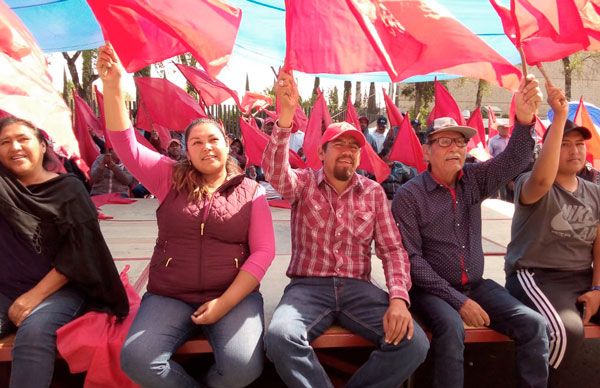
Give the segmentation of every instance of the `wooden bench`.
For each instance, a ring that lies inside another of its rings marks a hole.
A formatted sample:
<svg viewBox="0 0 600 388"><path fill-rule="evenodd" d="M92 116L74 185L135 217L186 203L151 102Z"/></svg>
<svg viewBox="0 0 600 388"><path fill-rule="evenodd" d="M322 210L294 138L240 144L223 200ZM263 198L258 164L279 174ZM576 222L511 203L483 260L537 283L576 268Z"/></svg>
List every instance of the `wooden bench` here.
<svg viewBox="0 0 600 388"><path fill-rule="evenodd" d="M339 326L333 326L322 335L313 341L311 345L316 349L367 347L374 346L371 342ZM493 343L510 341L510 338L491 329L487 328L481 328L465 327L465 343ZM203 337L199 337L188 341L178 349L177 354L196 354L211 353L212 349L207 340ZM0 362L6 362L11 360L11 355L14 339L14 335L10 335L0 341ZM590 324L585 326L585 339L600 338L600 325ZM427 333L429 337L431 333Z"/></svg>

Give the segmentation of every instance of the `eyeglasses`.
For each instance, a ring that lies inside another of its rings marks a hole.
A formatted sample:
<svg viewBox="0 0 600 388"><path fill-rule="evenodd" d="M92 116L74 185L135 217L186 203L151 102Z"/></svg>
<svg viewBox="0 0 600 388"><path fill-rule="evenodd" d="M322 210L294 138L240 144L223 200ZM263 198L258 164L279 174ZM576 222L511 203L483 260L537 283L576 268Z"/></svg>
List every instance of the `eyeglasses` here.
<svg viewBox="0 0 600 388"><path fill-rule="evenodd" d="M437 137L439 138L429 140L429 144L432 144L436 142L438 143L440 147L444 147L445 148L450 146L453 142L459 147L464 147L467 145L468 141L466 138L462 137L457 138L441 137Z"/></svg>

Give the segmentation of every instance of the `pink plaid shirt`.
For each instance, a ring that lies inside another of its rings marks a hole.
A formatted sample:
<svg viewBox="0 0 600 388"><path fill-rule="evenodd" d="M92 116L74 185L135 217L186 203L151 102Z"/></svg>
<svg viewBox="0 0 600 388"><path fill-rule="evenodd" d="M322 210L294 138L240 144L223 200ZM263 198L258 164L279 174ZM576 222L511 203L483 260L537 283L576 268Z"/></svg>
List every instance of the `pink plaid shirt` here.
<svg viewBox="0 0 600 388"><path fill-rule="evenodd" d="M391 214L387 198L381 186L368 178L355 174L346 190L338 195L334 188L326 182L323 170L301 169L293 170L290 166L288 156L290 130L275 127L264 154L262 164L266 178L275 189L292 204L291 220L292 248L291 261L287 271L288 277L302 277L306 276L325 277L329 276L355 278L369 281L371 273L371 246L374 239L376 254L382 261L390 298L401 298L409 302L408 291L411 285L410 275L410 264L397 227Z"/></svg>

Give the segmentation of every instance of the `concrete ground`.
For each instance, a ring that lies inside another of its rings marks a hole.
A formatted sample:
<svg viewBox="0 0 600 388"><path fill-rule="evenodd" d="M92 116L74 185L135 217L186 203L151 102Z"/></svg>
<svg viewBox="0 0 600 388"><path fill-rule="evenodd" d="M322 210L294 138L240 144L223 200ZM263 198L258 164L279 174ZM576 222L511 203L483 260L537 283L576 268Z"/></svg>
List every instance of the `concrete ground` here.
<svg viewBox="0 0 600 388"><path fill-rule="evenodd" d="M139 292L143 294L147 282L148 266L157 234L155 213L158 203L153 199L144 199L128 205L104 205L101 210L105 215L114 216L112 220L100 221L102 230L119 270L129 265L130 281ZM468 344L465 350L465 387L501 388L516 387L516 369L514 359L514 345L510 343L495 344ZM503 256L510 238L510 226L514 205L498 200L486 200L483 205L483 246L486 257L484 276L504 285ZM276 256L260 287L265 301L265 314L267 325L288 281L285 273L291 254L290 227L290 211L286 209L271 208L276 239ZM559 387L595 388L600 387L600 340L588 340L582 348L580 363L552 386ZM54 387L81 387L82 376L69 376L65 364L58 362ZM358 365L368 358L369 350L361 349L340 349L327 351ZM251 387L284 387L272 364L268 363L262 377ZM211 362L211 355L180 359L192 374L200 374ZM431 383L431 363L429 359L417 370L412 386L419 388L429 387ZM385 284L381 262L373 255L373 280L380 285ZM342 386L349 376L334 370L327 370L336 386ZM2 372L0 367L0 387L3 386Z"/></svg>

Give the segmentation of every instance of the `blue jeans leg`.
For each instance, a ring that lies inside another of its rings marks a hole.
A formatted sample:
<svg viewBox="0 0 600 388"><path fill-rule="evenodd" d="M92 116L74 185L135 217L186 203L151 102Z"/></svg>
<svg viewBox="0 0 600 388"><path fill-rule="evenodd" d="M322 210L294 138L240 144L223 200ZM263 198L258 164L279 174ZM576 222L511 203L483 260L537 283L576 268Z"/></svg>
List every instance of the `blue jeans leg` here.
<svg viewBox="0 0 600 388"><path fill-rule="evenodd" d="M12 353L13 359L11 369L10 388L49 387L53 376L56 353L56 330L72 320L82 312L85 306L85 300L82 294L69 286L65 286L45 299L41 304L37 306L18 328Z"/></svg>
<svg viewBox="0 0 600 388"><path fill-rule="evenodd" d="M320 364L314 351L310 345L310 341L316 338L326 330L334 322L334 312L336 305L332 278L298 278L292 280L285 290L282 298L275 311L265 337L266 352L268 357L274 364L279 375L288 387L316 387L323 388L332 387L332 383L323 368Z"/></svg>
<svg viewBox="0 0 600 388"><path fill-rule="evenodd" d="M516 361L520 387L537 387L542 388L547 386L548 372L549 345L547 324L544 318L538 313L526 306L514 297L503 287L491 280L487 279L481 282L470 292L469 297L481 305L490 317L490 327L508 336L514 340L516 345Z"/></svg>
<svg viewBox="0 0 600 388"><path fill-rule="evenodd" d="M433 387L440 388L462 388L464 384L464 328L462 319L457 311L444 300L417 288L413 288L411 295L412 306L424 323L432 332L431 350L433 361Z"/></svg>
<svg viewBox="0 0 600 388"><path fill-rule="evenodd" d="M207 337L214 351L215 363L209 371L205 379L206 385L210 387L220 387L227 388L244 387L250 384L259 377L262 372L264 362L263 343L263 329L264 325L263 300L260 292L254 292L250 294L215 324L202 326L203 331Z"/></svg>
<svg viewBox="0 0 600 388"><path fill-rule="evenodd" d="M190 317L196 308L182 301L172 298L152 294L147 292L143 298L138 312L131 327L121 351L121 367L131 380L145 388L169 388L199 387L198 383L186 373L182 366L171 359L172 354L189 338L200 332L200 327L194 324Z"/></svg>
<svg viewBox="0 0 600 388"><path fill-rule="evenodd" d="M414 336L409 340L405 338L397 345L384 343L385 336L383 326L383 318L389 306L389 297L388 293L369 282L357 279L339 278L334 278L336 292L340 309L338 318L340 325L369 340L375 344L377 348L371 354L368 360L354 375L348 382L347 387L365 388L370 387L397 387L407 380L410 376L425 359L429 348L429 341L420 326L414 321Z"/></svg>

